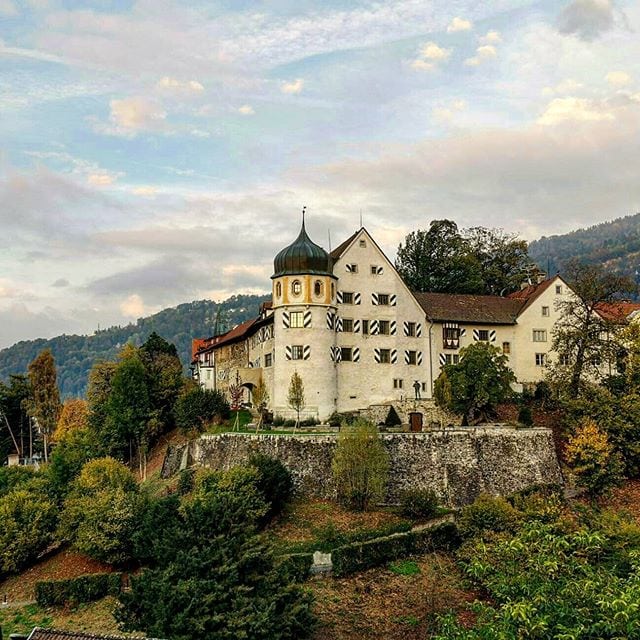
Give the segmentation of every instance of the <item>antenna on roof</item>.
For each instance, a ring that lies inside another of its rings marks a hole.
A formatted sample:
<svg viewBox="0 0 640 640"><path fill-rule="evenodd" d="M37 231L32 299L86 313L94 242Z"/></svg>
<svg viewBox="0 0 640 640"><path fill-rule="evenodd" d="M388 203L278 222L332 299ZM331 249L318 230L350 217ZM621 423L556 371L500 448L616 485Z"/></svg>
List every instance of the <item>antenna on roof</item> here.
<svg viewBox="0 0 640 640"><path fill-rule="evenodd" d="M329 254L332 250L331 245L331 238L330 229L327 230L328 234L328 238Z"/></svg>
<svg viewBox="0 0 640 640"><path fill-rule="evenodd" d="M360 228L363 228L363 221L362 212L362 208L360 208Z"/></svg>

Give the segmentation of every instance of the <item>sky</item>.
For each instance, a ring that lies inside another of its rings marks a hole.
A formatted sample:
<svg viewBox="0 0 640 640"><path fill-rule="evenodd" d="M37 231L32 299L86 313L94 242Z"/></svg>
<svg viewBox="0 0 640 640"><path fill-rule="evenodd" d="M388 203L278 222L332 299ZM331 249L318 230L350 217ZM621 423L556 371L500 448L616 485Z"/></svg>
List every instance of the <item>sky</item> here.
<svg viewBox="0 0 640 640"><path fill-rule="evenodd" d="M530 240L638 212L640 201L640 3L620 0L390 0L375 2L364 0L190 0L0 0L0 349L19 340L69 333L91 333L190 300L269 291L274 254L298 235L302 206L307 206L307 229L318 244L334 247L359 227L360 217L391 258L407 233L444 217L461 225L499 227Z"/></svg>

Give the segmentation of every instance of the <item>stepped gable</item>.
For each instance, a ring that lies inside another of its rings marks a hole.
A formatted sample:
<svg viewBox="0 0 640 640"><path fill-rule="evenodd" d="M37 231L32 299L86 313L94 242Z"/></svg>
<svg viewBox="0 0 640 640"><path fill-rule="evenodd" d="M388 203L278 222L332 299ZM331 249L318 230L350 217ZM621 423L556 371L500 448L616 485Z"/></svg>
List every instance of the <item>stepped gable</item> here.
<svg viewBox="0 0 640 640"><path fill-rule="evenodd" d="M430 293L414 292L413 294L420 305L424 310L428 319L432 321L443 322L450 321L474 324L516 324L516 320L523 306L521 300L495 296L463 294Z"/></svg>

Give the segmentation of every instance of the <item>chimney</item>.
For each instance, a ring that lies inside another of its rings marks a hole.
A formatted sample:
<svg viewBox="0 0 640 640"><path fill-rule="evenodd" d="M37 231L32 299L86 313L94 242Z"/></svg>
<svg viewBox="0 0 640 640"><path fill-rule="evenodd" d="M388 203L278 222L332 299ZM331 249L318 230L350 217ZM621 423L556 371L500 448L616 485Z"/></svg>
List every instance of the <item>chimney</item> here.
<svg viewBox="0 0 640 640"><path fill-rule="evenodd" d="M540 284L545 281L547 277L546 273L541 271L540 273L539 271L536 278L537 284Z"/></svg>

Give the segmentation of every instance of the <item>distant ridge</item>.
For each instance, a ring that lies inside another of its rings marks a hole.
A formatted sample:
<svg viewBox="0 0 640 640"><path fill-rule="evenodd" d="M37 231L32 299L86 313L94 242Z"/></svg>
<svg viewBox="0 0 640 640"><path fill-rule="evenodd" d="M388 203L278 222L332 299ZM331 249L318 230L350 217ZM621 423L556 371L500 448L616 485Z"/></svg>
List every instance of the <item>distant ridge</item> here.
<svg viewBox="0 0 640 640"><path fill-rule="evenodd" d="M528 252L542 270L554 274L561 270L568 259L574 257L591 264L602 264L608 269L619 274L629 276L640 284L640 213L639 213L561 235L556 235L539 239L530 243Z"/></svg>
<svg viewBox="0 0 640 640"><path fill-rule="evenodd" d="M222 311L221 316L228 328L249 319L257 314L261 303L270 299L271 295L235 295L220 303L204 300L196 301L163 310L158 313L123 327L118 326L99 331L90 336L72 335L63 335L52 338L23 341L0 351L0 380L6 380L10 374L25 373L29 364L42 349L50 348L56 360L58 371L58 380L63 397L83 396L86 391L88 373L95 361L101 359L113 359L121 347L128 342L139 345L154 331L176 345L183 364L187 369L191 355L191 341L193 337L205 337L213 333L218 309Z"/></svg>

